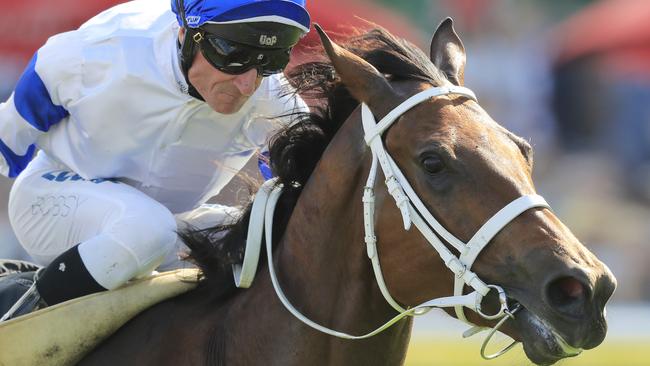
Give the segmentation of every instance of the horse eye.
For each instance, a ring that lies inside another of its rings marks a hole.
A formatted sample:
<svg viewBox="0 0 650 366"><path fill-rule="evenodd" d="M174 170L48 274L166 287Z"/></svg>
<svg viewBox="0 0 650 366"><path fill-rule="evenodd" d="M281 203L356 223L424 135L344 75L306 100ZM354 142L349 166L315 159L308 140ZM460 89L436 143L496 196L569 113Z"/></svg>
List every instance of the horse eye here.
<svg viewBox="0 0 650 366"><path fill-rule="evenodd" d="M427 156L422 159L421 163L423 167L427 172L431 174L435 174L440 173L443 169L444 171L445 166L441 159L439 157L433 156Z"/></svg>

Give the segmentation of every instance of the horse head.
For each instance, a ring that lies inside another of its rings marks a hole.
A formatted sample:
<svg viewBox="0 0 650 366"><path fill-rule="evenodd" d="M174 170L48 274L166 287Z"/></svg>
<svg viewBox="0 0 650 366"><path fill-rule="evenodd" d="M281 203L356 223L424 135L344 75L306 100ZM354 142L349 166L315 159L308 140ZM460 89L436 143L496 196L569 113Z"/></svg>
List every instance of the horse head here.
<svg viewBox="0 0 650 366"><path fill-rule="evenodd" d="M378 137L425 207L443 228L463 243L468 243L496 213L520 197L537 195L532 179L533 151L529 143L502 127L472 98L454 93L443 93L424 100L406 111ZM467 269L473 271L483 283L495 285L506 291L508 305L520 304L513 321L506 321L500 330L522 343L527 356L535 363L548 364L599 345L606 335L605 305L616 287L616 281L610 270L583 245L546 205L529 205L497 231ZM431 42L429 70L434 79L400 77L388 73L378 64L360 57L333 42L319 29L324 46L338 77L355 99L366 104L378 120L413 95L434 87L463 87L466 51L449 18L437 28ZM400 230L402 222L409 226L404 213L396 204L387 189L377 189L375 200L374 226L381 266L387 289L394 301L404 307L415 306L432 298L448 296L454 292L454 276L420 230ZM480 326L493 327L496 322L473 312L450 312ZM484 299L484 309L498 309L496 298L492 293ZM449 251L462 256L463 247L454 246L449 240L442 240ZM449 239L438 233L438 239Z"/></svg>

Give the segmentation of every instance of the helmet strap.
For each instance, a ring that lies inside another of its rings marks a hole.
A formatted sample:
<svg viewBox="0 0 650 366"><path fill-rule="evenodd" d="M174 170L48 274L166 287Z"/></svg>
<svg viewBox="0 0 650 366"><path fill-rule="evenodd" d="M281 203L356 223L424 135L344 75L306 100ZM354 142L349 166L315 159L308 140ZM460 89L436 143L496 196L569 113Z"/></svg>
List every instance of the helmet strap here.
<svg viewBox="0 0 650 366"><path fill-rule="evenodd" d="M176 0L176 4L181 17L185 34L182 43L179 39L178 50L178 54L182 72L188 87L188 94L199 100L204 101L204 99L198 92L191 83L188 77L188 73L197 51L196 42L193 41L193 37L199 31L196 29L188 27L185 14L183 0Z"/></svg>

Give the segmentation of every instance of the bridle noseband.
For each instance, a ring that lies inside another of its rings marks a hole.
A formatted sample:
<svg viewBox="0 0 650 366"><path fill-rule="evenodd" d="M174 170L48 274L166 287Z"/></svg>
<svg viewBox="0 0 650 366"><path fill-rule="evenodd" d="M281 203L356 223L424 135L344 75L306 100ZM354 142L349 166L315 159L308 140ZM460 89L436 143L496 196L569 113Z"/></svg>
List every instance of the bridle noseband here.
<svg viewBox="0 0 650 366"><path fill-rule="evenodd" d="M365 240L368 255L372 264L377 283L385 299L399 314L373 332L358 337L324 327L310 320L293 307L280 288L275 272L271 253L273 212L282 190L275 180L267 181L261 188L255 198L251 215L244 266L235 266L235 278L238 286L247 288L254 276L262 233L262 217L265 223L267 258L272 281L277 295L287 309L297 318L311 327L325 333L345 339L364 339L379 333L406 316L421 315L433 308L454 307L457 318L472 325L465 316L463 307L470 308L487 320L501 319L485 339L480 354L487 359L495 358L509 350L515 343L492 355L485 355L486 345L494 334L508 318L514 318L514 313L521 308L518 303L514 309L509 309L505 292L499 285L487 284L470 269L477 257L495 235L520 214L532 208L550 208L544 198L538 195L526 195L515 199L490 218L466 244L443 227L428 210L413 189L397 165L385 149L381 136L399 117L415 106L433 97L448 95L460 95L476 101L474 93L468 88L457 86L431 87L412 96L391 111L377 123L369 107L365 104L361 105L362 120L366 142L372 152L372 163L363 196ZM384 281L378 255L374 225L374 189L378 166L382 169L389 194L393 197L401 213L405 230L409 230L413 223L439 255L454 275L454 296L432 299L414 307L405 309L393 299ZM492 290L496 291L500 302L500 309L494 314L485 314L481 307L482 299ZM485 328L474 326L463 336L470 336ZM449 250L441 238L461 253L458 257ZM475 291L462 295L465 283Z"/></svg>

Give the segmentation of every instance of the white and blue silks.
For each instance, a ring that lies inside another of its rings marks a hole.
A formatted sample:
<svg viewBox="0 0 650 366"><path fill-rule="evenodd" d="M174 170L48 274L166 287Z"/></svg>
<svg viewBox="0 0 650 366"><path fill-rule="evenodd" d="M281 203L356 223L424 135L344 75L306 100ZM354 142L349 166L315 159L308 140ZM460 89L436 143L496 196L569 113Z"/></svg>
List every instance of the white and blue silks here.
<svg viewBox="0 0 650 366"><path fill-rule="evenodd" d="M36 146L50 157L85 179L118 177L167 207L173 213L185 212L195 208L220 191L257 151L263 150L268 134L289 122L287 118L275 118L296 110L308 111L302 99L283 94L286 81L281 74L265 78L259 88L236 114L225 115L215 112L205 103L192 98L186 92L187 86L178 63L176 40L179 26L168 2L142 0L121 4L94 17L77 30L53 36L32 58L10 99L0 105L0 173L12 177L18 175L30 161Z"/></svg>
<svg viewBox="0 0 650 366"><path fill-rule="evenodd" d="M197 225L202 221L226 220L231 213L227 208L203 205L207 200L217 194L241 169L254 154L264 150L269 134L291 122L287 115L309 109L300 98L288 94L288 85L282 74L268 76L237 113L226 115L215 112L206 103L191 97L179 64L177 43L179 26L168 2L156 0L138 0L118 5L92 18L77 30L53 36L33 57L9 99L0 105L0 173L16 178L9 198L8 213L16 237L31 256L45 266L60 254L77 245L81 260L97 283L108 289L116 288L129 279L154 269L176 245L177 219ZM31 160L36 148L41 150L35 159Z"/></svg>

